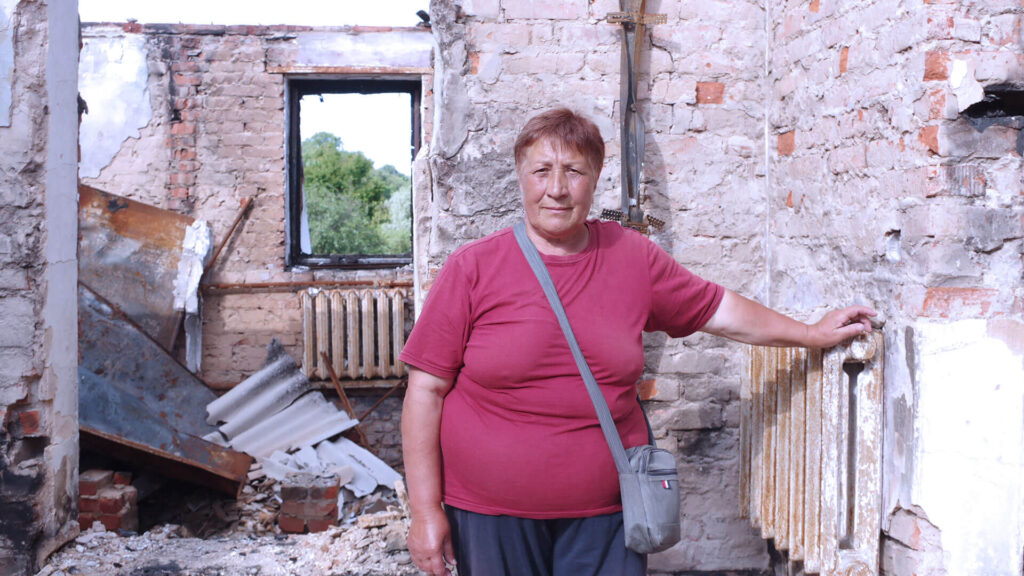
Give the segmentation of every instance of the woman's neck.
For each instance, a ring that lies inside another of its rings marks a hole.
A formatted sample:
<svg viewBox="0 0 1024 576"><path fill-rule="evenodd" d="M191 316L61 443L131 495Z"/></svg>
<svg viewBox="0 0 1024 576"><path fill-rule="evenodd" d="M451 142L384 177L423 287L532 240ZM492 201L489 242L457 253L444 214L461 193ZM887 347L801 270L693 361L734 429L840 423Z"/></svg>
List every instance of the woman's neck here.
<svg viewBox="0 0 1024 576"><path fill-rule="evenodd" d="M552 238L546 237L531 227L527 220L527 234L539 252L544 255L555 256L566 256L576 254L585 250L589 244L590 236L589 224L584 223L581 229L570 235L562 238Z"/></svg>

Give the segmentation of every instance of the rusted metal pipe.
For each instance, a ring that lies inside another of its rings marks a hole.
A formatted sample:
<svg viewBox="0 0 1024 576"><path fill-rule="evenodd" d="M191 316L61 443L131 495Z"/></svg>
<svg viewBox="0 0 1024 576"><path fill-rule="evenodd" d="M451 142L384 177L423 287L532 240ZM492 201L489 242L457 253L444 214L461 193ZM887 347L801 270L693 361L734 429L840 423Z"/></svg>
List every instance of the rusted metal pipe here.
<svg viewBox="0 0 1024 576"><path fill-rule="evenodd" d="M309 280L307 281L269 282L247 283L219 283L203 285L202 289L204 293L243 291L243 292L264 290L271 291L289 291L312 287L348 287L389 288L412 287L412 281L386 280Z"/></svg>
<svg viewBox="0 0 1024 576"><path fill-rule="evenodd" d="M321 352L321 359L326 367L332 383L346 411L351 418L356 419L353 407L338 378L328 355L326 352ZM358 436L360 443L364 446L369 446L368 441L366 436L359 424L356 424L355 431Z"/></svg>
<svg viewBox="0 0 1024 576"><path fill-rule="evenodd" d="M357 419L361 422L381 405L385 399L386 399L400 387L406 383L408 379L404 378L398 382L365 412Z"/></svg>
<svg viewBox="0 0 1024 576"><path fill-rule="evenodd" d="M216 248L209 261L204 268L203 273L204 276L211 270L219 255L233 235L236 229L242 220L250 210L254 204L252 196L242 199L242 204L240 210L229 229L227 233Z"/></svg>

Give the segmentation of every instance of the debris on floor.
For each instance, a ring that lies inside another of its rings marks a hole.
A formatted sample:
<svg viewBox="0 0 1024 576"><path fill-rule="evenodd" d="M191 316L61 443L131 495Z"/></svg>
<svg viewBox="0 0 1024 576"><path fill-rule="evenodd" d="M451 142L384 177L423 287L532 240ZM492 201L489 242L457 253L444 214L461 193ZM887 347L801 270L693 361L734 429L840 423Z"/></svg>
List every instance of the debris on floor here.
<svg viewBox="0 0 1024 576"><path fill-rule="evenodd" d="M407 506L403 482L397 482L394 490L380 489L359 499L350 494L336 514L341 516L341 524L331 522L323 531L289 535L278 526L278 519L287 500L282 483L266 475L256 463L238 499L226 498L216 492L198 487L192 493L164 494L164 505L178 508L176 517L141 534L124 531L108 531L101 522L96 522L75 540L53 555L37 576L104 575L123 576L150 575L287 575L298 574L367 575L402 575L419 573L411 561L405 543L408 527ZM94 472L89 477L104 484L110 473ZM329 491L319 495L322 501L333 494Z"/></svg>

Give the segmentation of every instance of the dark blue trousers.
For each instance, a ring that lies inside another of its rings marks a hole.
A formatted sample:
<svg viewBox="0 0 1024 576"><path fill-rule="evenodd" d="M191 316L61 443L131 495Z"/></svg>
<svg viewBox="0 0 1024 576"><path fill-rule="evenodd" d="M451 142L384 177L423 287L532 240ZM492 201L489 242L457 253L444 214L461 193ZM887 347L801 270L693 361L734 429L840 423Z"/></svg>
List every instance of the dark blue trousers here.
<svg viewBox="0 0 1024 576"><path fill-rule="evenodd" d="M451 528L453 544L459 576L642 576L646 574L647 557L625 548L621 513L582 518L539 520L505 516L489 516L446 506L446 512Z"/></svg>

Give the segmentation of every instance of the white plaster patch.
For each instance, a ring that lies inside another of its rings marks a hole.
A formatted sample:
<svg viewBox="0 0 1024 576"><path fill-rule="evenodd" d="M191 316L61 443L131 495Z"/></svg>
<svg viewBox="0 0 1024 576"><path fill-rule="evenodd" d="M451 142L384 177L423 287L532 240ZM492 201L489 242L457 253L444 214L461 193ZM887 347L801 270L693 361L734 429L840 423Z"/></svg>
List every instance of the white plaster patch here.
<svg viewBox="0 0 1024 576"><path fill-rule="evenodd" d="M13 89L14 57L14 45L13 16L18 0L0 0L0 126L10 126Z"/></svg>
<svg viewBox="0 0 1024 576"><path fill-rule="evenodd" d="M920 322L916 328L919 364L917 438L913 504L921 506L941 532L948 574L985 574L989 576L1020 576L1022 567L1020 552L1024 545L1024 373L1021 355L1013 353L1003 341L988 336L986 320L968 320L956 322Z"/></svg>
<svg viewBox="0 0 1024 576"><path fill-rule="evenodd" d="M299 49L294 59L281 64L289 66L330 66L405 68L430 68L434 40L432 35L419 32L397 32L350 34L326 33L310 32L299 35L297 40Z"/></svg>
<svg viewBox="0 0 1024 576"><path fill-rule="evenodd" d="M173 287L173 306L175 310L183 310L189 314L198 314L198 288L206 259L210 251L211 243L211 232L205 221L197 220L187 228L183 242L182 253Z"/></svg>
<svg viewBox="0 0 1024 576"><path fill-rule="evenodd" d="M957 99L958 111L961 112L971 105L982 100L984 96L984 89L975 78L973 62L965 60L953 59L949 79L950 84Z"/></svg>
<svg viewBox="0 0 1024 576"><path fill-rule="evenodd" d="M149 124L153 116L148 85L145 39L143 35L133 35L85 38L79 64L79 89L88 106L88 113L83 116L80 131L81 150L80 177L87 178L97 177L105 166L111 162L127 138L139 138L141 129Z"/></svg>

